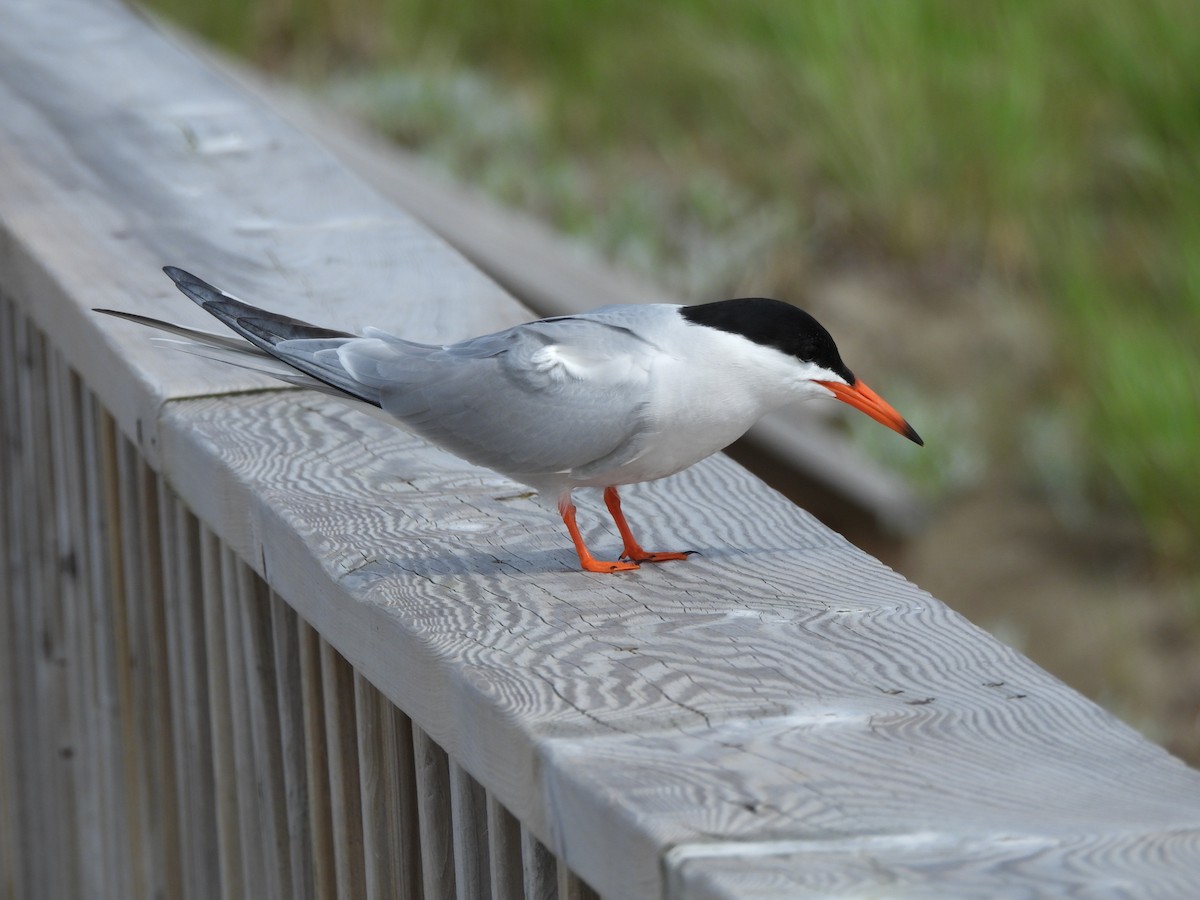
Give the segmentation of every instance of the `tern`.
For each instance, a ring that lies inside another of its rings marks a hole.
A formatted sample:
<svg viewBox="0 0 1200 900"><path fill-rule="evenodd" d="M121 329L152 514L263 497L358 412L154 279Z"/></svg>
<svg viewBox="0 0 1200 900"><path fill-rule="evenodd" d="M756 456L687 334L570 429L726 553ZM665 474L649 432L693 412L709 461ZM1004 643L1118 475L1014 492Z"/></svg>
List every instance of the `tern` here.
<svg viewBox="0 0 1200 900"><path fill-rule="evenodd" d="M635 538L621 510L618 487L671 476L731 444L766 413L799 400L822 396L840 399L921 446L924 442L902 416L846 367L830 334L811 315L783 301L761 298L733 299L698 305L642 304L606 306L587 313L547 318L448 345L417 344L372 327L352 335L253 307L177 267L163 268L179 290L241 337L214 334L123 311L95 310L177 335L177 348L272 375L285 382L321 391L379 414L476 465L490 468L554 499L585 571L607 573L638 568L641 563L686 559L690 552L645 551ZM597 560L586 547L578 526L571 492L584 487L599 488L624 543L618 560Z"/></svg>

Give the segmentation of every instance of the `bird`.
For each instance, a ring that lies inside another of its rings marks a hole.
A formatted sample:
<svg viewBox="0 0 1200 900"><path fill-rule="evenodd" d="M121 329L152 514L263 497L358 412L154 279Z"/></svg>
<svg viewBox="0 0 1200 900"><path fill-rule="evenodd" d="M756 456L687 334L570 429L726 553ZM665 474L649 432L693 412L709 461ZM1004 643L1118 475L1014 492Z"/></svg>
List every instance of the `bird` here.
<svg viewBox="0 0 1200 900"><path fill-rule="evenodd" d="M830 396L855 408L917 444L924 442L904 418L845 365L830 333L809 314L787 302L765 298L738 298L693 305L661 303L605 306L586 313L549 317L448 345L416 343L369 326L358 334L319 326L252 306L179 268L167 265L163 270L181 292L239 336L217 334L111 308L94 310L176 335L165 341L182 350L266 373L286 383L318 390L384 417L473 464L486 467L529 486L555 503L585 572L611 573L636 569L642 564L686 559L692 552L646 551L636 539L622 511L618 488L670 476L727 447L767 413L799 400ZM599 488L624 545L617 560L596 559L588 549L578 527L572 493L579 488Z"/></svg>

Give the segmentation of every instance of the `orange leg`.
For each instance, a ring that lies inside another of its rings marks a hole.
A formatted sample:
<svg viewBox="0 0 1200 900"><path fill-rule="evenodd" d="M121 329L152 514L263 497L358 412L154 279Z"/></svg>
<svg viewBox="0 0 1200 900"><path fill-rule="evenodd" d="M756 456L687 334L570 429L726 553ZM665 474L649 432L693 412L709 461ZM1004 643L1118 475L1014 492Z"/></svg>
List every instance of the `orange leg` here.
<svg viewBox="0 0 1200 900"><path fill-rule="evenodd" d="M636 562L606 561L595 559L585 545L576 522L576 510L568 495L559 499L559 511L574 543L579 557L582 569L586 571L608 573L640 568Z"/></svg>
<svg viewBox="0 0 1200 900"><path fill-rule="evenodd" d="M676 552L646 552L635 539L621 509L620 501L616 487L610 486L604 489L604 499L608 509L614 520L623 539L624 550L621 558L630 560L637 563L644 562L657 562L686 559L694 551Z"/></svg>

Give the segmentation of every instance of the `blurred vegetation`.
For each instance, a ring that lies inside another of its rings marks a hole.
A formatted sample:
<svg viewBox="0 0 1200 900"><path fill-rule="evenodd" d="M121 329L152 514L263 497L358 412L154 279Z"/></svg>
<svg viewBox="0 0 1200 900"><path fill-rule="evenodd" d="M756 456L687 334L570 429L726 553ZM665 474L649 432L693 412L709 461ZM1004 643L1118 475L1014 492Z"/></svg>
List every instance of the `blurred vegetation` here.
<svg viewBox="0 0 1200 900"><path fill-rule="evenodd" d="M953 256L957 264L1011 284L1045 311L1064 355L1042 387L1048 406L1069 407L1083 430L1070 468L1085 473L1086 491L1136 505L1159 556L1171 566L1195 573L1200 519L1200 5L1188 0L1002 0L985 4L938 0L886 3L682 0L660 2L537 0L441 3L430 0L267 0L258 4L153 0L152 5L212 40L276 70L356 96L402 139L434 144L458 128L451 154L459 171L480 167L480 144L501 135L529 175L489 168L492 190L539 209L569 231L587 232L612 255L670 259L690 287L728 278L731 265L774 265L784 275L804 270L787 255L813 258L863 246L897 259ZM629 185L611 176L614 154L637 157L646 176ZM446 104L470 111L466 118L443 115ZM524 118L492 114L500 107L525 111Z"/></svg>

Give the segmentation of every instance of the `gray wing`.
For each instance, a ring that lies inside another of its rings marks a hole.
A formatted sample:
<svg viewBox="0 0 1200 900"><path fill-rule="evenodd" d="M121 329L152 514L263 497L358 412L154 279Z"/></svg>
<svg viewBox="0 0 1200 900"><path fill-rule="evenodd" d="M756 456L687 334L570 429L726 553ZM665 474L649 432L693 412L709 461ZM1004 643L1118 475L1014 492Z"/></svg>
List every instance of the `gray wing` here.
<svg viewBox="0 0 1200 900"><path fill-rule="evenodd" d="M557 473L585 474L589 468L629 461L637 455L643 427L652 347L627 329L591 315L544 320L441 348L413 344L377 331L367 332L371 336L343 344L336 352L343 367L358 382L378 393L381 408L415 431L468 460L530 482Z"/></svg>
<svg viewBox="0 0 1200 900"><path fill-rule="evenodd" d="M183 340L170 342L181 349L261 371L285 381L377 407L415 431L468 460L534 483L558 473L583 473L633 460L641 450L653 347L626 326L631 322L665 314L652 306L607 308L583 315L547 319L448 346L418 344L369 328L362 337L310 324L253 307L176 267L164 268L182 292L250 343L145 317L100 310L172 333Z"/></svg>

